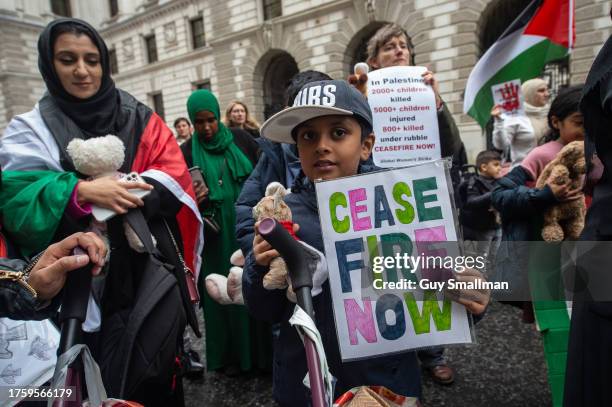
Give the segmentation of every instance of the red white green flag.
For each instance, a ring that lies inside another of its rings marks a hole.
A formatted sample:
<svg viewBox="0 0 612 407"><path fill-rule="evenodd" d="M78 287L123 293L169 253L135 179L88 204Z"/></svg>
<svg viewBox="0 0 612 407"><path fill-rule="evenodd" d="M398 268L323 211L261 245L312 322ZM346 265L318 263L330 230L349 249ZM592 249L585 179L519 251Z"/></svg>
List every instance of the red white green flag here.
<svg viewBox="0 0 612 407"><path fill-rule="evenodd" d="M464 101L464 112L472 117L484 128L490 117L490 112L493 106L492 86L517 79L522 82L537 77L547 63L565 57L570 51L575 40L574 19L574 0L533 0L520 15L480 59L470 74L466 86Z"/></svg>

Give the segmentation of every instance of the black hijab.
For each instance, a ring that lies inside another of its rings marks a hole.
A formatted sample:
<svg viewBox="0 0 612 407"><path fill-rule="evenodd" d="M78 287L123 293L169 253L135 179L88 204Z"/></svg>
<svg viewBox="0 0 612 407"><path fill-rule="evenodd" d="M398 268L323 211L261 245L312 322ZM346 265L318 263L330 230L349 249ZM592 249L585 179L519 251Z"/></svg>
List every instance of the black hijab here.
<svg viewBox="0 0 612 407"><path fill-rule="evenodd" d="M39 37L38 44L39 57L38 62L39 69L48 90L50 96L61 111L73 121L82 131L85 138L92 136L102 136L115 133L115 126L119 113L120 105L118 92L110 75L110 66L108 50L102 38L96 30L86 22L78 19L70 18L64 18L55 20L48 24ZM102 70L101 86L97 93L88 99L79 99L69 94L63 87L54 68L54 44L58 36L58 29L63 26L70 26L78 32L84 32L91 40L99 51Z"/></svg>

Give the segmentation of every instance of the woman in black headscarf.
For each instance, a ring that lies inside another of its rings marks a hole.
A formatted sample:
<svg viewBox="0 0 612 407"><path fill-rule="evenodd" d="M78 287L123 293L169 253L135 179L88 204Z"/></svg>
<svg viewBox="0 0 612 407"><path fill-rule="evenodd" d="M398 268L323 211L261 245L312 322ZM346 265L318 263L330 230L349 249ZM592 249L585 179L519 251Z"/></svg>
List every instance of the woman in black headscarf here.
<svg viewBox="0 0 612 407"><path fill-rule="evenodd" d="M3 211L24 222L11 230L6 224L9 235L26 256L38 252L44 244L59 240L67 234L87 229L91 220L91 204L123 214L134 208L140 208L157 242L157 247L166 261L182 272L179 250L192 270L198 270L202 240L201 224L187 167L172 133L158 115L127 93L116 88L110 74L108 50L99 34L86 22L75 19L59 19L50 23L38 38L39 69L47 87L47 92L31 112L13 117L0 142L0 163L4 171L11 171L36 187L23 188L30 193L25 198L1 202ZM118 216L106 222L111 249L109 266L101 303L102 325L94 323L93 355L112 358L118 344L108 333L109 322L133 308L143 274L145 259L131 248L124 235L122 217ZM108 135L116 135L125 144L125 159L119 172L138 172L145 182L128 183L109 176L86 181L78 172L66 150L68 143L75 138L88 139ZM172 403L159 392L164 389L162 378L156 378L160 386L145 389L136 385L129 389L117 379L119 372L107 370L102 362L102 372L109 395L135 398L152 405ZM178 282L183 294L175 322L184 326L186 312L190 322L197 327L184 280ZM44 222L36 222L20 211L48 214ZM142 200L129 191L133 188L150 189L150 194ZM31 235L45 234L45 238L32 244ZM168 377L168 389L172 381L172 372L164 372ZM27 193L13 188L17 196ZM176 246L172 241L168 228L174 234ZM105 341L105 346L95 346L99 341ZM20 231L28 230L29 237Z"/></svg>

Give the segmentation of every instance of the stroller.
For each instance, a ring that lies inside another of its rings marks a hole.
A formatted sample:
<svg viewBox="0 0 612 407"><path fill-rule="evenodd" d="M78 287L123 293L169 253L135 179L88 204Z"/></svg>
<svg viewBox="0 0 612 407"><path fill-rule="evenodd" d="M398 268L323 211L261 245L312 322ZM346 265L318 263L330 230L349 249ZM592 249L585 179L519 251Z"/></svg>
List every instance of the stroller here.
<svg viewBox="0 0 612 407"><path fill-rule="evenodd" d="M58 358L51 388L59 390L50 392L51 396L48 402L48 407L83 407L83 385L86 385L90 401L85 405L111 407L140 407L138 403L107 398L98 365L94 360L84 342L81 326L86 317L92 278L90 265L70 273L66 282L59 319L61 330L60 343L58 349ZM84 254L81 248L74 249L74 254Z"/></svg>
<svg viewBox="0 0 612 407"><path fill-rule="evenodd" d="M324 350L320 340L320 335L314 323L314 315L311 291L313 284L312 276L309 269L303 246L296 242L282 225L272 218L266 218L261 221L258 228L261 235L273 248L277 250L286 262L292 286L297 298L298 308L290 322L298 326L298 331L303 340L306 355L308 372L308 381L311 391L312 407L371 406L406 407L419 405L417 399L396 395L384 387L376 386L364 386L352 389L344 394L334 403L332 378L327 366Z"/></svg>
<svg viewBox="0 0 612 407"><path fill-rule="evenodd" d="M93 342L95 354L102 369L98 367L85 343L81 325L86 316L92 282L90 270L82 269L70 273L66 286L60 315L61 333L58 362L53 381L53 388L58 389L75 386L77 400L57 400L54 406L81 406L81 391L86 384L88 397L92 406L140 405L116 400L107 400L105 388L112 394L124 399L129 398L140 400L148 405L179 405L183 404L182 381L177 377L180 367L178 360L182 335L186 324L185 289L180 285L185 282L185 270L179 263L180 257L173 259L155 247L151 232L143 215L139 210L131 210L124 216L144 246L144 253L138 254L138 264L142 264L141 276L134 285L134 293L130 304L104 316L105 321ZM162 235L158 239L158 246L162 246ZM112 270L106 282L108 288Z"/></svg>

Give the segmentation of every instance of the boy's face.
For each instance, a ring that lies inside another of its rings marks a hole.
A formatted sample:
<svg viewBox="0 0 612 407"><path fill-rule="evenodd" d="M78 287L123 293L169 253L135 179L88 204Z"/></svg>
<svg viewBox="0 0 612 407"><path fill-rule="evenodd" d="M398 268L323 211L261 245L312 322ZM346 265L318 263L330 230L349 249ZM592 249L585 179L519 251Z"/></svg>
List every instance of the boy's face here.
<svg viewBox="0 0 612 407"><path fill-rule="evenodd" d="M356 174L360 160L365 160L369 158L374 142L373 133L367 136L361 142L361 128L357 120L351 117L338 115L331 115L312 119L299 125L296 131L296 141L302 168L306 176L311 180L322 179L329 180Z"/></svg>
<svg viewBox="0 0 612 407"><path fill-rule="evenodd" d="M481 175L490 178L497 179L501 178L501 160L492 160L487 163L480 165L479 171Z"/></svg>

